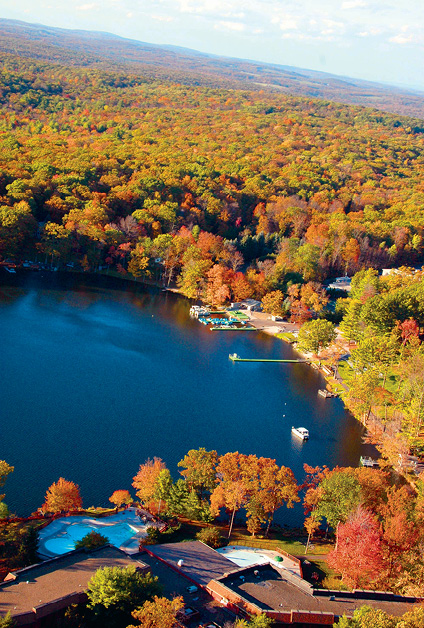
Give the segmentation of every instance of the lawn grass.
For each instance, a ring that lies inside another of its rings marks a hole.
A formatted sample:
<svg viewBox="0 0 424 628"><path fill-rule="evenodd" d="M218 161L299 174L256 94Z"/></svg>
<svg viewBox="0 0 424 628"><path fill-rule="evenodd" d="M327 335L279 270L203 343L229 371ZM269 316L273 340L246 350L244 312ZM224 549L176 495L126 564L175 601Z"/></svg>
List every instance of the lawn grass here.
<svg viewBox="0 0 424 628"><path fill-rule="evenodd" d="M287 533L276 531L271 531L269 537L265 539L260 535L254 538L242 529L235 529L229 540L229 545L237 545L272 550L282 549L293 555L304 556L306 544L306 538L297 534L290 535ZM309 549L309 553L315 555L325 555L333 548L332 544L320 541L313 544L313 548Z"/></svg>
<svg viewBox="0 0 424 628"><path fill-rule="evenodd" d="M334 589L339 590L345 588L341 582L340 574L339 574L329 567L326 560L312 560L307 564L303 563L303 574L305 579L311 583L315 587L327 589ZM318 579L316 579L316 574L318 575Z"/></svg>
<svg viewBox="0 0 424 628"><path fill-rule="evenodd" d="M355 373L352 368L348 365L347 361L342 360L338 364L338 371L340 375L340 376L347 385L350 386L352 381L355 377Z"/></svg>
<svg viewBox="0 0 424 628"><path fill-rule="evenodd" d="M393 394L395 394L398 390L399 384L399 380L397 376L392 372L389 371L389 372L386 379L385 386L386 390L387 390Z"/></svg>
<svg viewBox="0 0 424 628"><path fill-rule="evenodd" d="M116 514L116 508L114 507L95 507L93 506L88 508L81 510L81 515L89 515L93 517L101 517L103 516ZM122 511L122 508L118 509Z"/></svg>
<svg viewBox="0 0 424 628"><path fill-rule="evenodd" d="M340 361L338 364L338 370L341 377L346 384L350 387L352 383L356 377L356 373L349 365L347 361ZM389 370L385 383L385 389L394 395L397 391L399 382L398 378L393 371ZM382 376L380 379L380 386L383 382Z"/></svg>
<svg viewBox="0 0 424 628"><path fill-rule="evenodd" d="M307 538L300 531L280 530L271 529L268 538L264 538L263 534L253 537L248 533L244 527L234 527L230 539L227 538L228 532L228 526L214 523L210 524L194 521L179 517L178 521L180 525L178 529L170 530L162 534L161 542L166 543L170 542L175 543L196 540L196 534L203 529L209 527L214 527L218 528L223 540L223 545L243 546L275 551L280 548L292 555L304 556ZM334 548L333 543L322 539L312 540L306 558L310 555L320 555L324 556Z"/></svg>
<svg viewBox="0 0 424 628"><path fill-rule="evenodd" d="M275 337L283 340L291 344L295 342L297 340L295 336L292 333L288 332L282 332L280 333L275 335Z"/></svg>

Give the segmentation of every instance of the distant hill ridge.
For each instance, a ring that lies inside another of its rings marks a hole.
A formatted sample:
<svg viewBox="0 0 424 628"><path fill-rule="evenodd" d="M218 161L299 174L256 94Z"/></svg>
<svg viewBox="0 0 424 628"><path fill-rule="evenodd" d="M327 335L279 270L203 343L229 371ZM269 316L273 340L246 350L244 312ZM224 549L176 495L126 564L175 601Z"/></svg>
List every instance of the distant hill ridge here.
<svg viewBox="0 0 424 628"><path fill-rule="evenodd" d="M170 45L156 45L129 39L105 32L64 29L0 18L0 53L11 53L49 62L73 65L79 67L96 67L100 69L124 71L182 83L220 87L278 91L288 94L317 98L350 104L366 106L397 114L424 119L424 93L379 84L295 67L216 56Z"/></svg>

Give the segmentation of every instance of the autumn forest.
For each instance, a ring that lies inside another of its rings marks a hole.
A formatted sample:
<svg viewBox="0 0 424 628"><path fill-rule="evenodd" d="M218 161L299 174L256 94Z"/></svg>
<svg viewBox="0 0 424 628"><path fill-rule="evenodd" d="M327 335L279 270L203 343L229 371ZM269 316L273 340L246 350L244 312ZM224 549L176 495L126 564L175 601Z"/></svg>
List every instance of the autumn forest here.
<svg viewBox="0 0 424 628"><path fill-rule="evenodd" d="M322 280L329 276L372 266L376 268L422 262L422 184L424 129L421 121L356 107L256 91L227 90L188 86L136 76L65 67L4 55L1 79L1 174L0 253L4 259L46 258L53 264L78 263L87 270L104 265L135 276L156 277L161 273L167 282L177 280L186 296L197 296L210 270L227 286L228 298L260 297L271 288L287 287L287 283Z"/></svg>
<svg viewBox="0 0 424 628"><path fill-rule="evenodd" d="M340 587L388 588L400 594L424 595L424 568L422 563L424 506L424 475L392 472L411 452L421 457L424 451L424 353L421 340L424 321L423 267L424 261L424 123L421 119L269 89L215 85L210 77L201 84L176 72L144 72L135 66L99 68L82 57L70 63L62 57L41 58L32 42L23 55L0 53L0 265L102 273L174 289L184 296L219 307L250 298L261 300L265 311L300 326L297 348L317 360L322 358L348 382L341 393L346 404L369 431L369 440L379 445L383 458L380 469L306 467L300 486L290 469L268 458L234 452L190 450L179 464L181 477L175 482L162 459L155 458L142 464L132 483L141 505L168 523L168 538L152 531L150 541L159 543L179 536L178 517L203 523L203 540L213 546L223 544L222 531L230 537L238 514L251 535L270 535L275 510L303 500L307 544L313 535L333 534L338 540L328 557L328 565L339 575L327 584ZM37 533L25 531L16 522L0 529L0 542L8 569L34 561ZM77 485L62 478L49 489L37 517L83 507ZM341 351L321 355L335 339L337 324L349 351L349 367L341 363ZM352 277L350 294L325 291L324 283L342 274ZM128 490L121 489L109 499L117 509L134 501ZM0 460L0 488L14 468ZM10 515L0 495L0 517ZM381 269L402 269L382 277Z"/></svg>

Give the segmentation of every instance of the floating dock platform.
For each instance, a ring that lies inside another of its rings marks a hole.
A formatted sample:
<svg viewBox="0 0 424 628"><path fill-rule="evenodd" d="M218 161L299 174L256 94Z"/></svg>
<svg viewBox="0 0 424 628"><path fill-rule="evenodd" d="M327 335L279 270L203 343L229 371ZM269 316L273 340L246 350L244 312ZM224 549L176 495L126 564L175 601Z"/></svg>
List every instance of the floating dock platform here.
<svg viewBox="0 0 424 628"><path fill-rule="evenodd" d="M222 326L218 326L210 327L211 331L218 330L223 331L221 330L238 331L250 331L257 330L256 327L251 326L247 327L246 326L242 327L237 327L230 325L220 325Z"/></svg>
<svg viewBox="0 0 424 628"><path fill-rule="evenodd" d="M235 362L254 362L277 363L308 363L308 360L302 359L261 359L257 358L249 359L240 358L237 354L229 354L229 359Z"/></svg>

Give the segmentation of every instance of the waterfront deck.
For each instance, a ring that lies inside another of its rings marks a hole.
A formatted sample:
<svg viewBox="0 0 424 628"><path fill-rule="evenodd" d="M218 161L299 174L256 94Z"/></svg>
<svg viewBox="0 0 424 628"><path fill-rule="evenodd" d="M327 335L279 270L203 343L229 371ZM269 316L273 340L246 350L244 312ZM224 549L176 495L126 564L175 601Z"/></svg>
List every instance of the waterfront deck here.
<svg viewBox="0 0 424 628"><path fill-rule="evenodd" d="M256 328L252 326L235 327L234 325L222 325L218 326L215 326L210 328L211 331L225 331L223 330L230 331L256 331Z"/></svg>
<svg viewBox="0 0 424 628"><path fill-rule="evenodd" d="M236 354L229 354L229 359L235 362L253 362L276 363L308 363L309 361L305 359L272 359L250 358L241 358Z"/></svg>

